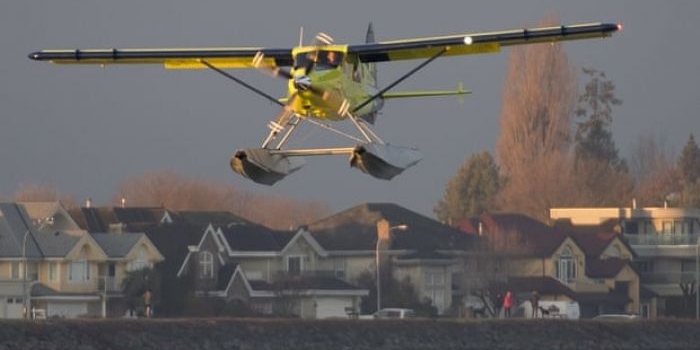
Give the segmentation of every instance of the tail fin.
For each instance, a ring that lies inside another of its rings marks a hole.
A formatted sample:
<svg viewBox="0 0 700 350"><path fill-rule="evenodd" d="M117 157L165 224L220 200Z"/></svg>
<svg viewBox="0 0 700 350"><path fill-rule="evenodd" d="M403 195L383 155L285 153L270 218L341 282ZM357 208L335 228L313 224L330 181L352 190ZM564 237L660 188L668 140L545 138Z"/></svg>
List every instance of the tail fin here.
<svg viewBox="0 0 700 350"><path fill-rule="evenodd" d="M368 74L364 77L371 79L371 84L377 88L377 78L376 63L363 63L364 69ZM367 29L366 38L366 43L375 43L375 38L372 21L370 22ZM371 124L374 124L378 113L375 110L375 112L365 115L359 117Z"/></svg>
<svg viewBox="0 0 700 350"><path fill-rule="evenodd" d="M374 81L373 82L376 87L377 85L377 79L376 64L374 63L368 63L367 62L366 67L372 77ZM370 22L368 26L366 37L366 43L373 43L375 42L375 38L372 21Z"/></svg>

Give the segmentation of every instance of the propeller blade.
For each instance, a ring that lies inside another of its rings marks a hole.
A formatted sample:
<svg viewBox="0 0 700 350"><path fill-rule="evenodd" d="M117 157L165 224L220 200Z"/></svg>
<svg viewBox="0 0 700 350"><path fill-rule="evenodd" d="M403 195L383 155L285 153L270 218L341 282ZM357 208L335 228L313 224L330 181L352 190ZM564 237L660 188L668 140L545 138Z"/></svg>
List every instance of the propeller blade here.
<svg viewBox="0 0 700 350"><path fill-rule="evenodd" d="M318 46L332 45L334 41L333 42L333 38L329 35L325 33L321 32L319 32L315 37L315 45Z"/></svg>
<svg viewBox="0 0 700 350"><path fill-rule="evenodd" d="M266 148L270 143L276 139L277 135L285 129L288 123L291 118L295 113L292 106L298 94L294 93L289 97L287 103L283 107L275 119L270 121L267 126L270 130L270 132L266 139L263 141L262 148Z"/></svg>
<svg viewBox="0 0 700 350"><path fill-rule="evenodd" d="M293 78L292 74L288 71L280 68L267 65L264 62L264 54L262 51L258 51L254 57L252 63L254 67L263 70L267 71L269 73L274 77L281 77L288 80Z"/></svg>

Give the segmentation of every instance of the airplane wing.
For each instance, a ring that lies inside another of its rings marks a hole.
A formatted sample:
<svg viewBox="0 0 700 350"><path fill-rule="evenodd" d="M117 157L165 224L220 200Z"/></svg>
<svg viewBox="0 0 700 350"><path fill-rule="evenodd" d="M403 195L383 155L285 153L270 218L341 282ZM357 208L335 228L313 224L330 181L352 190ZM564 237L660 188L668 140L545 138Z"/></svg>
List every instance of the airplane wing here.
<svg viewBox="0 0 700 350"><path fill-rule="evenodd" d="M589 23L564 26L566 25L479 33L451 35L438 37L422 38L353 45L348 45L348 55L358 55L362 62L378 62L427 58L434 56L446 48L445 56L491 53L500 51L500 46L506 46L536 43L543 43L611 36L615 32L621 29L621 25L606 23Z"/></svg>
<svg viewBox="0 0 700 350"><path fill-rule="evenodd" d="M348 55L358 55L362 62L377 62L429 58L446 49L445 56L488 53L499 51L501 46L559 41L611 36L613 32L621 29L618 24L592 23L583 24L468 34L463 34L352 45L348 45ZM120 64L162 64L168 69L204 69L210 67L202 63L202 60L221 69L230 68L253 68L253 59L258 52L264 53L264 65L268 67L287 67L293 65L292 48L233 48L175 48L153 49L87 49L43 50L29 54L30 59L41 61L48 61L58 64L95 64L99 65Z"/></svg>
<svg viewBox="0 0 700 350"><path fill-rule="evenodd" d="M30 59L41 61L48 61L58 64L95 64L99 65L120 64L162 64L167 69L205 69L209 67L201 62L203 60L221 69L234 68L253 68L253 59L258 52L262 52L265 58L263 62L266 67L284 67L292 65L292 48L276 49L258 48L165 48L163 49L81 49L43 50L29 54Z"/></svg>

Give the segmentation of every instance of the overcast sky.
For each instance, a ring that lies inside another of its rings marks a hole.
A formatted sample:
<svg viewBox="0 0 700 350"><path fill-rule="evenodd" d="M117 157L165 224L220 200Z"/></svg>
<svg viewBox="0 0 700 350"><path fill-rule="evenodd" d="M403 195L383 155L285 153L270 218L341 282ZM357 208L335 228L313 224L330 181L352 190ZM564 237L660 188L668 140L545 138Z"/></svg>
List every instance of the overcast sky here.
<svg viewBox="0 0 700 350"><path fill-rule="evenodd" d="M271 187L256 184L230 171L229 160L235 149L257 147L267 131L266 123L278 113L278 107L211 71L167 71L158 66L60 66L28 60L27 54L40 49L59 48L260 46L283 47L297 45L300 25L309 37L318 30L331 34L337 43L362 43L368 22L373 21L377 40L384 40L520 28L535 24L548 15L557 15L564 24L588 22L621 22L625 30L609 39L565 43L571 61L578 67L590 67L604 71L617 87L617 95L624 103L613 110L615 140L625 157L638 137L651 135L664 140L667 147L679 152L691 132L700 137L699 53L700 27L700 0L663 1L653 0L602 1L558 0L478 1L372 0L332 1L128 0L71 0L53 1L25 0L4 2L0 7L0 192L7 199L22 182L50 185L82 201L91 196L95 205L109 205L121 180L150 171L170 170L192 177L232 184L250 192L324 201L336 212L364 202L392 202L432 217L432 208L443 195L444 185L470 155L483 150L493 151L499 132L499 111L509 50L497 54L439 59L399 86L395 90L450 89L461 81L474 92L461 104L454 98L388 101L375 129L386 142L420 148L425 159L391 181L378 180L349 167L344 157L311 158L303 169ZM283 95L286 83L255 71L237 71L238 76L274 95ZM420 62L383 63L379 67L380 85L389 83ZM318 133L299 134L314 140Z"/></svg>

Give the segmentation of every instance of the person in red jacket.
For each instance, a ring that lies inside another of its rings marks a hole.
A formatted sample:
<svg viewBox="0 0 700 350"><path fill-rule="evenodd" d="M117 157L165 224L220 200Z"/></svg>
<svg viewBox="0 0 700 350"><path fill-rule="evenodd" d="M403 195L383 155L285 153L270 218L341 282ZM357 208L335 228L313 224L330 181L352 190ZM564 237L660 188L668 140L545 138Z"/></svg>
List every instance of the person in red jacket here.
<svg viewBox="0 0 700 350"><path fill-rule="evenodd" d="M513 302L513 298L512 294L510 290L508 290L505 295L503 299L504 318L505 317L510 317L511 315L511 309Z"/></svg>

